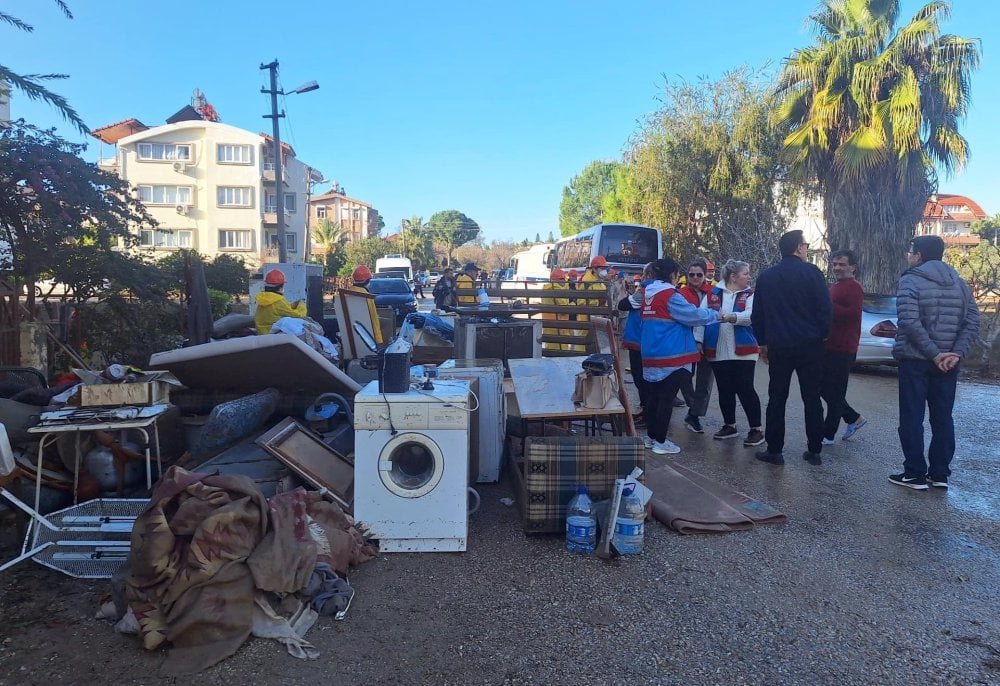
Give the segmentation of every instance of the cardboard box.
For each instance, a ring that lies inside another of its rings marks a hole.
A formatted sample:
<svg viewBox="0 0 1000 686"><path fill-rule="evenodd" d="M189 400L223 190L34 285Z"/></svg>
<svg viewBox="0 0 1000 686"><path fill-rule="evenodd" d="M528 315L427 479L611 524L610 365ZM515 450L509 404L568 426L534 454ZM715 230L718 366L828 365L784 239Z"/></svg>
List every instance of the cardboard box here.
<svg viewBox="0 0 1000 686"><path fill-rule="evenodd" d="M69 399L69 403L83 407L104 407L145 406L170 403L170 390L184 388L171 372L161 371L148 371L138 374L135 381L118 383L104 382L100 374L86 370L73 370L85 382L79 386L77 392Z"/></svg>

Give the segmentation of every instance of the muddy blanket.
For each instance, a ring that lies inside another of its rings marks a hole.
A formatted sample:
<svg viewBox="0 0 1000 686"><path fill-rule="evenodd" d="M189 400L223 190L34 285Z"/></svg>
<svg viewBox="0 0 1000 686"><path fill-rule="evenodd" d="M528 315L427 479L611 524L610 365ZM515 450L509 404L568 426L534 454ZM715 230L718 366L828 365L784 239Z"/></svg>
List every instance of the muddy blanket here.
<svg viewBox="0 0 1000 686"><path fill-rule="evenodd" d="M146 649L155 650L168 641L174 646L161 668L165 674L189 674L202 670L235 653L252 631L254 607L254 582L247 560L267 531L267 503L251 479L243 476L194 474L172 466L155 488L149 507L137 518L131 534L130 573L126 580L127 598L140 626L140 636Z"/></svg>

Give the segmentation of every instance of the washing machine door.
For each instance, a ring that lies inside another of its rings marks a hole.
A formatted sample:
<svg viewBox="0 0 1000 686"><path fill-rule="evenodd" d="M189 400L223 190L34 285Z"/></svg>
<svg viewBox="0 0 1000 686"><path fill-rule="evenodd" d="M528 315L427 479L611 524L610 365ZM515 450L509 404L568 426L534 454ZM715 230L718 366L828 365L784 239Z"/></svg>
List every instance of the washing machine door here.
<svg viewBox="0 0 1000 686"><path fill-rule="evenodd" d="M418 498L431 492L440 483L444 470L444 461L442 451L433 440L420 433L401 433L390 439L381 452L378 465L379 475L384 486L395 495L406 498Z"/></svg>

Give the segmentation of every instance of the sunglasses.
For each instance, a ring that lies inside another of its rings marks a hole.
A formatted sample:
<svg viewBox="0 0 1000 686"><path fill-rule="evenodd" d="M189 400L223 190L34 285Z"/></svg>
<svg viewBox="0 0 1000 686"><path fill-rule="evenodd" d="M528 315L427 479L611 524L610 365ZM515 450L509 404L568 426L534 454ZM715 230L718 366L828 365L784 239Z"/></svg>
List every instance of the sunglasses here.
<svg viewBox="0 0 1000 686"><path fill-rule="evenodd" d="M694 273L690 272L686 275L690 278L703 278L705 274L701 273Z"/></svg>

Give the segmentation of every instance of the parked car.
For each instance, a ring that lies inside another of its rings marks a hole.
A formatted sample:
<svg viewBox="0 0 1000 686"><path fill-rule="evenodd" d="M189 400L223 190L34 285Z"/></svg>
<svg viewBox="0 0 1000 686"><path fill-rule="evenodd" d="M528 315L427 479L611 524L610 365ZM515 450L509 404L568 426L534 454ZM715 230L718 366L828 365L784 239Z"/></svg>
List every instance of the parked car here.
<svg viewBox="0 0 1000 686"><path fill-rule="evenodd" d="M863 299L860 340L856 361L857 364L880 364L895 365L897 361L891 356L897 330L896 296L866 294Z"/></svg>
<svg viewBox="0 0 1000 686"><path fill-rule="evenodd" d="M417 311L417 301L411 288L407 281L401 278L373 278L368 285L368 291L375 296L375 307L393 307L397 326L401 325L407 315Z"/></svg>
<svg viewBox="0 0 1000 686"><path fill-rule="evenodd" d="M437 271L430 271L429 274L429 286L435 286L440 279L441 273Z"/></svg>

